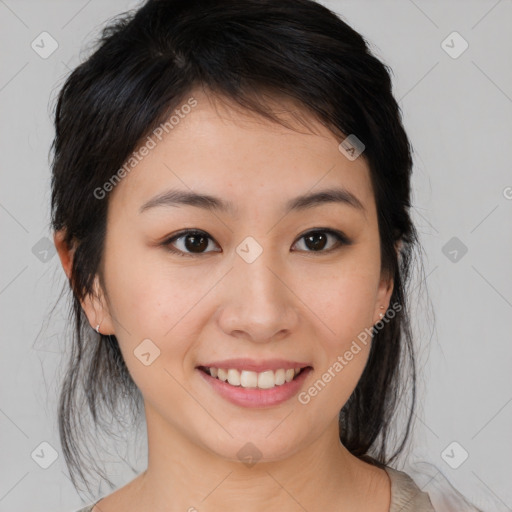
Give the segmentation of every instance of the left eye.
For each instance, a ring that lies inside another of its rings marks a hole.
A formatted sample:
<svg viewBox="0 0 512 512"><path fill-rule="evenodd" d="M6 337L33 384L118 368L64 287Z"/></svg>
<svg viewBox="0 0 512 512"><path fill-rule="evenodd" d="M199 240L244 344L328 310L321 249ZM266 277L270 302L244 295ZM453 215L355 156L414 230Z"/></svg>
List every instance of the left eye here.
<svg viewBox="0 0 512 512"><path fill-rule="evenodd" d="M163 244L171 252L181 256L192 255L198 255L210 252L223 252L220 250L207 250L211 242L218 246L211 236L202 231L193 230L189 230L180 233L167 240ZM350 245L351 241L341 232L329 229L318 229L307 232L303 235L293 244L292 248L301 242L305 248L298 249L307 252L328 252L344 245ZM329 239L331 239L331 243L329 245Z"/></svg>
<svg viewBox="0 0 512 512"><path fill-rule="evenodd" d="M330 230L314 230L302 235L296 243L303 242L303 245L308 249L300 249L308 252L329 252L337 247L350 244L350 240L341 232ZM334 239L334 242L326 249L329 238Z"/></svg>

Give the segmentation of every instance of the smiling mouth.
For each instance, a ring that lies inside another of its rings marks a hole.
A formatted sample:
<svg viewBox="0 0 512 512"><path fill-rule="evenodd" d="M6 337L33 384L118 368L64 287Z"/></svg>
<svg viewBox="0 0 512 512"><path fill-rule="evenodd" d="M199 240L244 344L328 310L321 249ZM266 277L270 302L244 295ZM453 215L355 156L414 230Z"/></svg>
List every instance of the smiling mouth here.
<svg viewBox="0 0 512 512"><path fill-rule="evenodd" d="M210 376L226 383L234 387L268 389L281 386L293 380L310 368L310 366L287 369L267 370L260 372L232 369L199 366L198 369Z"/></svg>

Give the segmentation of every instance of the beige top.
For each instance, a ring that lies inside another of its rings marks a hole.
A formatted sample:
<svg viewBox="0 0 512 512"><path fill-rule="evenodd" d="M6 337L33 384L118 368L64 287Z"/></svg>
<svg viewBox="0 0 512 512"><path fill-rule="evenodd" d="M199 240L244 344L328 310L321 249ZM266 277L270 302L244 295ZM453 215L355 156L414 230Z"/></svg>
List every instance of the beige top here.
<svg viewBox="0 0 512 512"><path fill-rule="evenodd" d="M435 512L429 497L428 493L421 491L409 475L404 472L388 467L384 467L389 476L391 481L391 503L389 512ZM76 512L91 512L93 508L100 500L93 504L79 510Z"/></svg>

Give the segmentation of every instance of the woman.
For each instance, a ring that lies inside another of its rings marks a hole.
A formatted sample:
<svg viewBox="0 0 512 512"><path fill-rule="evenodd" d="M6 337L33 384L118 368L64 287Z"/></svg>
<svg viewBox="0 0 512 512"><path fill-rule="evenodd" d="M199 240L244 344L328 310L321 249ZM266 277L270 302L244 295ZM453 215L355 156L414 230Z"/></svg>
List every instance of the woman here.
<svg viewBox="0 0 512 512"><path fill-rule="evenodd" d="M404 447L409 434L415 398L415 365L405 290L417 237L410 215L411 150L391 88L388 70L369 50L363 38L328 9L310 0L230 1L152 0L108 26L95 52L71 74L60 93L56 112L52 191L52 219L55 243L72 291L76 341L60 400L59 422L63 450L76 486L75 472L85 481L77 423L79 390L83 389L94 421L100 424L102 403L116 411L120 396L132 404L136 420L143 404L147 429L148 467L131 482L83 510L89 512L262 510L364 510L368 512L433 511L432 502L407 474L389 466ZM388 441L399 404L408 397L409 407L399 440L392 448Z"/></svg>

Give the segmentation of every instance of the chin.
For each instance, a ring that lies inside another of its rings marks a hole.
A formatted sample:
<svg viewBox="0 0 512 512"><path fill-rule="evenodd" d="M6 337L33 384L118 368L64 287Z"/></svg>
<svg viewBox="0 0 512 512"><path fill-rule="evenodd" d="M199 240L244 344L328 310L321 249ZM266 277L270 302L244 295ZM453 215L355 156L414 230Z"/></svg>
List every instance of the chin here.
<svg viewBox="0 0 512 512"><path fill-rule="evenodd" d="M268 435L276 425L274 422L273 425L262 433L254 433L254 429L248 429L248 434L244 435L236 434L233 438L225 439L220 442L217 440L206 445L211 452L218 457L230 461L241 462L248 467L251 467L257 463L266 462L272 462L284 460L293 455L299 448L300 441L294 442L294 437L290 437L289 433L285 436L280 433L272 433Z"/></svg>

